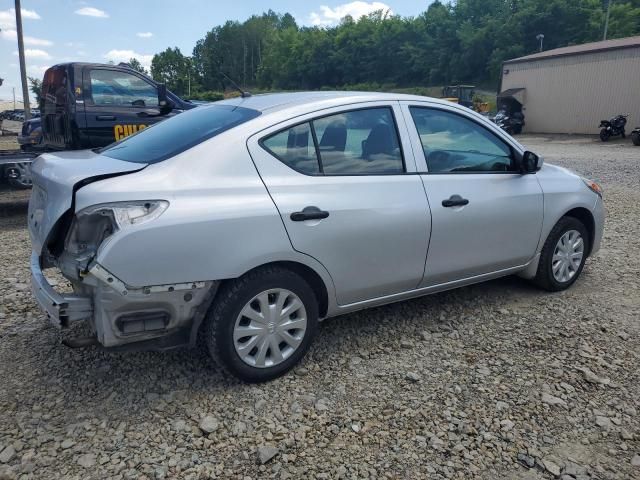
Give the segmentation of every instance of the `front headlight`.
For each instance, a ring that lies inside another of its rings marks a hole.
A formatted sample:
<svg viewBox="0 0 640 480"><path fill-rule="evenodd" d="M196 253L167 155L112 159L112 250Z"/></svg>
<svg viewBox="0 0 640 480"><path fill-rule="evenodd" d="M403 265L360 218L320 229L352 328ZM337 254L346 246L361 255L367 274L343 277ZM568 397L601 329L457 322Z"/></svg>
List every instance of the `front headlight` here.
<svg viewBox="0 0 640 480"><path fill-rule="evenodd" d="M583 177L581 177L582 180L589 189L595 193L601 198L603 197L603 190L601 186L597 183L593 181Z"/></svg>
<svg viewBox="0 0 640 480"><path fill-rule="evenodd" d="M124 230L133 226L143 224L158 218L168 207L169 203L163 200L150 200L146 201L118 202L90 206L78 212L74 220L68 236L65 249L74 254L95 253L104 240L119 230Z"/></svg>

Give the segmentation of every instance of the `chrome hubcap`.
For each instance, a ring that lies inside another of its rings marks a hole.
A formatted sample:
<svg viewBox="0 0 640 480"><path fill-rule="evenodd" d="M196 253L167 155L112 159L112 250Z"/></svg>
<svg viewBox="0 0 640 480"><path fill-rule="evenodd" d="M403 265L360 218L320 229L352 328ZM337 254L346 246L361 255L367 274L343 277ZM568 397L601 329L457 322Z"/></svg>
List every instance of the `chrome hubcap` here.
<svg viewBox="0 0 640 480"><path fill-rule="evenodd" d="M270 289L255 296L244 306L236 320L233 333L233 338L235 350L243 362L254 367L263 368L271 367L279 364L291 356L301 344L305 334L307 325L307 315L303 303L297 295L287 289Z"/></svg>
<svg viewBox="0 0 640 480"><path fill-rule="evenodd" d="M562 283L569 281L575 276L582 262L584 254L584 242L580 233L575 230L569 230L563 234L556 245L552 260L552 270L555 280Z"/></svg>

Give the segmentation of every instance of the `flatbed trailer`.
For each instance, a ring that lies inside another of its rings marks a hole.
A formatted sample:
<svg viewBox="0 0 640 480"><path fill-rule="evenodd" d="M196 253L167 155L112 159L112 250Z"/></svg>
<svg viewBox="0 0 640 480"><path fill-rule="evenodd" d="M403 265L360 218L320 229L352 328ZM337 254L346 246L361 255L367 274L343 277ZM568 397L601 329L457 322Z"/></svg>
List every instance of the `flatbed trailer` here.
<svg viewBox="0 0 640 480"><path fill-rule="evenodd" d="M31 163L42 152L26 152L19 149L13 150L0 150L0 165L12 164L17 163Z"/></svg>
<svg viewBox="0 0 640 480"><path fill-rule="evenodd" d="M31 187L31 179L30 170L31 164L41 152L26 152L17 148L16 150L0 150L0 180L8 182L12 187L22 189Z"/></svg>

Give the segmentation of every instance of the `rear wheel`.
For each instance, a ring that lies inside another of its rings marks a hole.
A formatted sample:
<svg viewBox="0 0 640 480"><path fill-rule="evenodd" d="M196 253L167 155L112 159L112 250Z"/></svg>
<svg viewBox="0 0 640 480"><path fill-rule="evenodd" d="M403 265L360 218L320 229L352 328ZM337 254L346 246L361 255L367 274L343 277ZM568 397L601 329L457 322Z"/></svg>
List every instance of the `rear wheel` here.
<svg viewBox="0 0 640 480"><path fill-rule="evenodd" d="M207 348L214 361L239 379L252 383L268 381L284 374L298 363L309 349L316 332L318 320L318 305L313 291L303 278L291 271L280 267L267 267L250 273L225 285L218 295L208 315L203 333Z"/></svg>
<svg viewBox="0 0 640 480"><path fill-rule="evenodd" d="M536 276L533 280L540 287L550 291L560 291L568 288L577 280L583 269L589 249L589 237L588 232L582 222L572 217L562 217L554 227L547 238L542 250Z"/></svg>
<svg viewBox="0 0 640 480"><path fill-rule="evenodd" d="M610 136L610 132L606 128L602 128L599 135L601 140L601 141L605 142L609 140Z"/></svg>

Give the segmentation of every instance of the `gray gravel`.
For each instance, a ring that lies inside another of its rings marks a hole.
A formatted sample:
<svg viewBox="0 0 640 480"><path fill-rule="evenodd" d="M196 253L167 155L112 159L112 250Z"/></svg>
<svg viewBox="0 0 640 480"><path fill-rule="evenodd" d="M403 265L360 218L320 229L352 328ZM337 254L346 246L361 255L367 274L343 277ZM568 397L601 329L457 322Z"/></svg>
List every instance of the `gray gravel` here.
<svg viewBox="0 0 640 480"><path fill-rule="evenodd" d="M553 162L570 167L603 183L608 217L602 252L588 262L581 279L567 292L552 294L540 292L518 278L508 278L325 321L308 358L294 373L265 385L245 385L221 376L205 356L197 352L109 354L93 349L72 351L60 345L62 333L47 325L31 298L28 286L29 243L23 208L15 207L0 222L0 478L192 478L342 478L617 479L640 478L640 288L640 149L625 140L602 144L589 137L522 136L520 140Z"/></svg>

